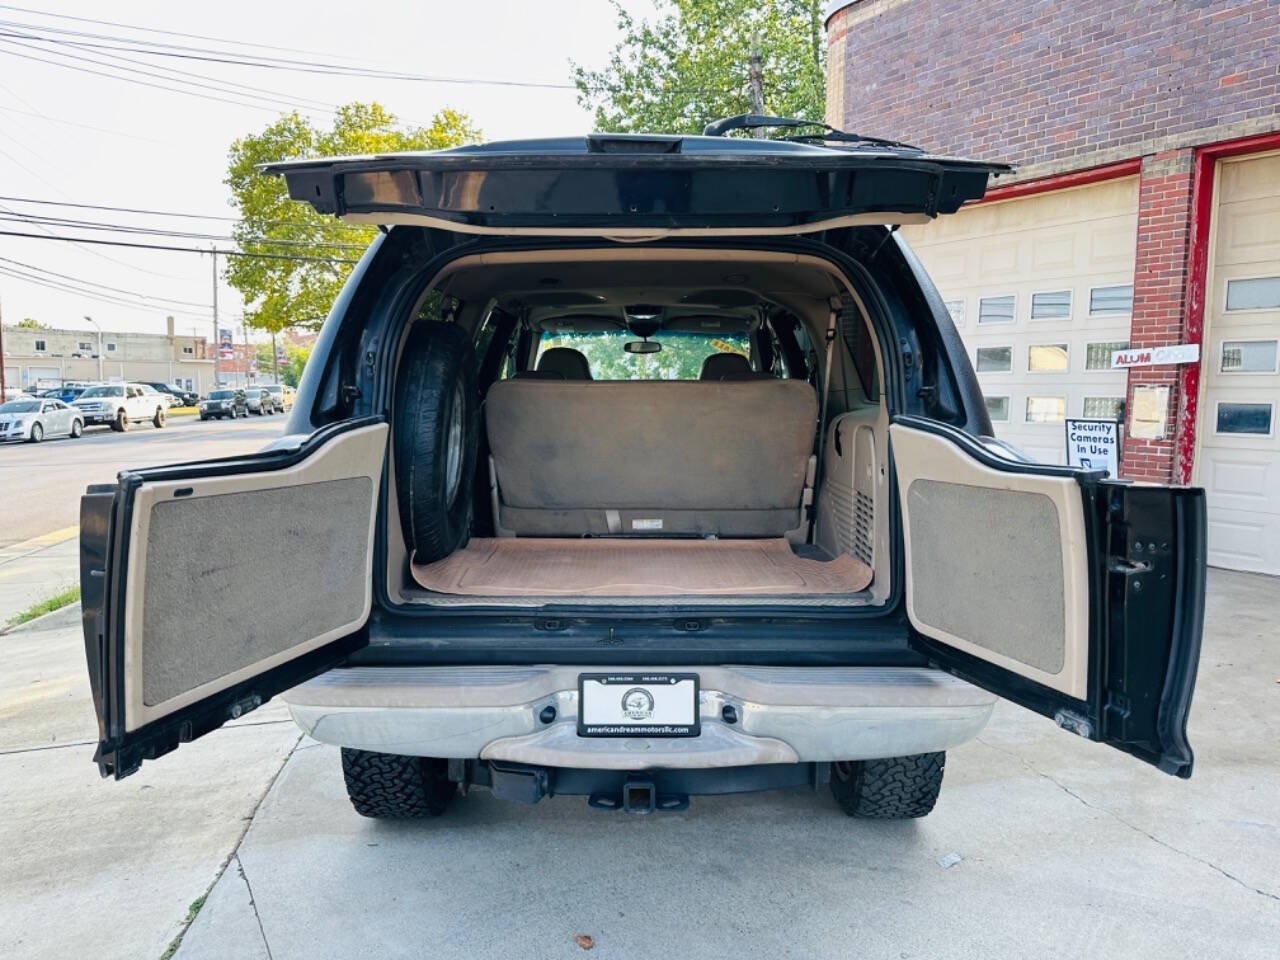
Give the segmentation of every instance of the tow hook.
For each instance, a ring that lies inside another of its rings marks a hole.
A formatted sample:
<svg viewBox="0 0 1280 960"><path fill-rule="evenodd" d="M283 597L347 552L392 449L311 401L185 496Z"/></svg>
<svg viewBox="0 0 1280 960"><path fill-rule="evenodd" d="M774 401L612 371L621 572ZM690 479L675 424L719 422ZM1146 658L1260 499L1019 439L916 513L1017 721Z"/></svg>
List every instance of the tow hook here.
<svg viewBox="0 0 1280 960"><path fill-rule="evenodd" d="M684 794L659 794L653 780L628 778L624 783L620 793L605 791L593 792L588 799L588 804L594 808L604 810L619 810L631 814L644 815L659 811L679 811L687 809L689 805L689 796Z"/></svg>

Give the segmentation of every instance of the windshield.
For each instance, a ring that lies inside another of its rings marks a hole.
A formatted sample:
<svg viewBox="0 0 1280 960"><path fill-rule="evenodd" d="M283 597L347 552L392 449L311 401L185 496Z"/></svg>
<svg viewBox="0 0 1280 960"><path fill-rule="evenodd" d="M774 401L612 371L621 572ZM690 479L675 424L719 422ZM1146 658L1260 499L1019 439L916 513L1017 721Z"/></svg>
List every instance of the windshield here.
<svg viewBox="0 0 1280 960"><path fill-rule="evenodd" d="M646 354L625 353L624 344L639 339L626 330L604 332L544 332L539 343L539 357L549 349L563 347L579 350L586 358L593 378L597 380L698 380L704 359L716 353L735 353L749 358L749 337L744 333L724 333L708 334L668 331L661 331L649 339L662 345L661 352Z"/></svg>
<svg viewBox="0 0 1280 960"><path fill-rule="evenodd" d="M282 392L282 388L278 385L272 385L264 388L269 392L274 394Z"/></svg>
<svg viewBox="0 0 1280 960"><path fill-rule="evenodd" d="M209 397L210 400L220 400L231 399L236 392L232 390L215 390L210 392Z"/></svg>
<svg viewBox="0 0 1280 960"><path fill-rule="evenodd" d="M7 413L17 413L38 412L41 407L41 401L22 400L0 404L0 412Z"/></svg>
<svg viewBox="0 0 1280 960"><path fill-rule="evenodd" d="M87 399L97 397L118 397L123 396L123 388L118 385L113 386L97 386L88 388L80 395L80 399Z"/></svg>

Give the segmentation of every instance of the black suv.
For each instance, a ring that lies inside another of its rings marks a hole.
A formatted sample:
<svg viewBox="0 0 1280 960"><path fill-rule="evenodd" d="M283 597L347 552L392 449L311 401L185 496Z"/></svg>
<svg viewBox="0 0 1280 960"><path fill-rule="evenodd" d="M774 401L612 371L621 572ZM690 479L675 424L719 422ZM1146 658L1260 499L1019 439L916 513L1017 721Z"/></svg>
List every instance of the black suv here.
<svg viewBox="0 0 1280 960"><path fill-rule="evenodd" d="M1202 490L1122 483L1101 473L1031 462L996 441L965 350L933 285L894 228L956 211L1008 168L831 131L779 141L727 136L596 136L490 144L424 153L269 164L297 200L347 222L382 226L323 324L283 439L257 455L130 471L116 485L91 487L81 509L85 638L102 734L96 762L116 778L284 692L295 719L311 736L341 746L348 791L358 812L372 816L437 816L464 786L529 803L551 794L582 795L600 809L680 810L692 795L827 783L851 816L912 817L931 810L941 782L945 751L980 732L998 695L1182 778L1193 768L1185 730L1200 646L1205 574L1205 508ZM739 117L708 130L713 134L775 120ZM265 581L247 553L281 574Z"/></svg>

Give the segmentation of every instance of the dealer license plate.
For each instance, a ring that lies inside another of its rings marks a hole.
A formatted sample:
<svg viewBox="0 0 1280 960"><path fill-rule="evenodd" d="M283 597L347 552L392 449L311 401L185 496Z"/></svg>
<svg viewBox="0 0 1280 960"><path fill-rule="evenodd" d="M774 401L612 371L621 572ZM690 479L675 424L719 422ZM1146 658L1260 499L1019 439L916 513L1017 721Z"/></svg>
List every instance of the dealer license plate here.
<svg viewBox="0 0 1280 960"><path fill-rule="evenodd" d="M698 707L699 681L697 673L627 673L589 673L579 675L579 701L578 734L585 737L691 737L700 735Z"/></svg>

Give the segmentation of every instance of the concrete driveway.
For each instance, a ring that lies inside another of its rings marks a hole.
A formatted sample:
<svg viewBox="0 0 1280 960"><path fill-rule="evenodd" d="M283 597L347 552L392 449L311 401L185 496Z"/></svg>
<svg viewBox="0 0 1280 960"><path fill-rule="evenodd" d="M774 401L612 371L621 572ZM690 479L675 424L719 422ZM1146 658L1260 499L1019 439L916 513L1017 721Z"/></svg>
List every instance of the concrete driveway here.
<svg viewBox="0 0 1280 960"><path fill-rule="evenodd" d="M991 957L1066 956L1273 958L1280 939L1280 607L1280 585L1273 579L1212 571L1205 643L1190 732L1198 763L1192 781L1174 780L1111 750L1066 735L1045 720L1003 703L982 738L949 754L942 798L930 818L909 823L854 822L841 814L827 795L793 791L734 798L695 798L689 811L643 818L593 811L580 799L552 799L530 808L505 804L477 791L433 822L381 823L356 817L345 799L336 750L298 737L287 723L220 731L118 784L97 782L87 745L0 755L1 844L11 852L0 887L0 955L154 956L181 927L186 909L228 860L177 951L179 960L207 957L570 957L584 955L574 937L592 937L591 957ZM39 640L73 671L67 626ZM15 688L7 672L0 690L0 717ZM85 738L82 728L58 727L47 709L43 723ZM274 720L270 706L247 720ZM66 711L78 695L65 687Z"/></svg>

